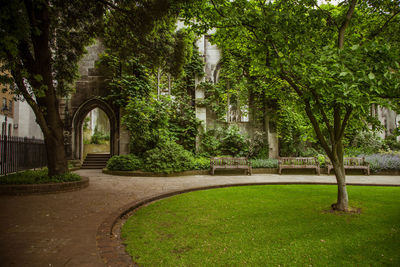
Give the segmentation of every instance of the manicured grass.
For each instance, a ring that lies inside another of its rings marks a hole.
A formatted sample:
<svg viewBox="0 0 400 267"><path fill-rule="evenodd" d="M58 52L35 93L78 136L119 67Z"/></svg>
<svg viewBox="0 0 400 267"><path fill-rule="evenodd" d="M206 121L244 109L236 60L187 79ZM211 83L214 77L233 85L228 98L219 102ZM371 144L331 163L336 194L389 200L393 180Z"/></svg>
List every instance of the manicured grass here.
<svg viewBox="0 0 400 267"><path fill-rule="evenodd" d="M66 174L53 177L48 177L47 172L47 168L39 170L29 170L11 174L4 176L0 176L0 184L36 184L57 183L77 181L81 181L81 177L77 174L73 173L66 173Z"/></svg>
<svg viewBox="0 0 400 267"><path fill-rule="evenodd" d="M331 203L335 203L337 186L303 185L283 186L271 185L227 188L193 192L158 201L138 210L123 226L122 235L127 245L127 250L135 262L142 266L302 266L400 266L400 187L348 187L351 205L362 209L361 214L335 214L328 211Z"/></svg>

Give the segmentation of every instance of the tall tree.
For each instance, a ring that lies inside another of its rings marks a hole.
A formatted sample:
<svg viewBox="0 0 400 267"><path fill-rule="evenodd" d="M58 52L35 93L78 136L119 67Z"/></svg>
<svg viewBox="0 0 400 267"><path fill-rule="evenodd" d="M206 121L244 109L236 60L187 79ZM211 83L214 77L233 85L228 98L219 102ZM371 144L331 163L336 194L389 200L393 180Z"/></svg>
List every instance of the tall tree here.
<svg viewBox="0 0 400 267"><path fill-rule="evenodd" d="M185 13L197 29L217 28L221 34L213 40L226 48L250 55L252 73L280 80L288 85L282 88L290 88L296 95L312 125L318 140L333 164L338 185L337 203L331 205L335 209L345 211L349 209L343 160L343 137L350 120L364 120L368 115L370 104L390 105L399 101L400 91L399 43L400 29L399 25L400 1L385 1L347 0L338 5L319 5L317 0L280 1L240 0L231 1L213 0L196 2L196 8L190 9Z"/></svg>
<svg viewBox="0 0 400 267"><path fill-rule="evenodd" d="M11 72L11 77L3 77L3 82L7 81L15 84L15 93L22 96L32 108L36 116L36 120L43 132L47 151L48 167L50 176L67 172L67 163L64 148L63 123L60 117L58 106L58 97L68 94L72 88L72 84L77 75L77 62L84 52L84 47L88 45L94 33L99 26L100 19L103 13L103 7L95 1L69 1L55 0L49 1L21 0L2 1L0 10L0 59L2 63L2 68Z"/></svg>
<svg viewBox="0 0 400 267"><path fill-rule="evenodd" d="M159 0L134 0L130 1L120 0L67 0L0 0L0 52L1 70L10 72L12 76L2 75L1 82L13 83L16 94L22 96L32 108L38 123L43 133L47 150L49 176L65 173L67 169L67 162L64 147L63 125L58 108L58 97L67 95L73 88L73 83L77 76L77 65L79 60L85 52L85 48L102 28L102 22L104 14L114 11L119 13L120 18L125 21L124 28L134 27L141 30L136 33L143 36L153 28L153 22L157 19L169 14L170 10L177 10L176 5L185 1Z"/></svg>

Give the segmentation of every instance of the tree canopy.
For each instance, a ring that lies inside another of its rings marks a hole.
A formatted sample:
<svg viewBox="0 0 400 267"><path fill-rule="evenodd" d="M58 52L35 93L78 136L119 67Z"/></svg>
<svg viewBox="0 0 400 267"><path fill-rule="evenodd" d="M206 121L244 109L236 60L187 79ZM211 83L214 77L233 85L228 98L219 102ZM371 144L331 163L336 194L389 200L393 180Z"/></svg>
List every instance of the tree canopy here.
<svg viewBox="0 0 400 267"><path fill-rule="evenodd" d="M186 11L187 21L200 31L213 27L218 29L213 41L223 49L236 52L231 54L246 55L250 60L250 73L254 76L261 76L266 80L275 80L286 85L275 89L288 90L286 95L296 95L298 105L302 106L312 125L319 142L334 165L339 188L338 202L334 206L342 210L348 210L348 202L343 165L343 137L350 120L364 121L368 118L370 105L375 104L390 106L399 102L400 89L399 18L400 6L398 1L359 1L355 0L343 1L338 5L326 4L319 5L317 1L308 0L290 1L251 1L240 0L232 1L214 0L196 2L197 8Z"/></svg>
<svg viewBox="0 0 400 267"><path fill-rule="evenodd" d="M67 163L64 148L63 123L60 117L58 107L59 97L67 95L73 88L73 84L77 76L77 68L78 62L85 52L85 47L91 43L93 39L102 32L104 15L118 11L119 17L125 24L121 29L131 27L135 28L137 36L144 36L154 28L154 21L170 15L176 14L179 5L187 1L150 0L125 1L91 0L86 1L74 0L70 1L54 0L17 0L13 1L1 0L0 5L0 57L2 74L1 81L12 84L16 95L22 96L33 109L38 123L43 132L47 149L49 176L65 173L67 169Z"/></svg>

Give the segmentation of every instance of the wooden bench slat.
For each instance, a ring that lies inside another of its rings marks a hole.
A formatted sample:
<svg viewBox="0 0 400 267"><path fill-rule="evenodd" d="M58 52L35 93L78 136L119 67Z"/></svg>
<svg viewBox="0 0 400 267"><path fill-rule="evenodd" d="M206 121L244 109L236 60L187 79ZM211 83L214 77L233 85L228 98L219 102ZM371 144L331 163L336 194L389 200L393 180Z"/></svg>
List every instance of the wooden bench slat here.
<svg viewBox="0 0 400 267"><path fill-rule="evenodd" d="M280 174L282 173L282 169L315 169L317 174L320 175L320 171L319 162L317 158L311 157L282 157L278 159L278 173Z"/></svg>
<svg viewBox="0 0 400 267"><path fill-rule="evenodd" d="M344 165L344 169L359 169L364 171L368 175L370 175L370 167L368 162L366 162L364 157L360 158L361 157L345 157L343 161ZM328 174L330 174L330 172L333 168L333 166L330 160L328 159L326 160L327 164Z"/></svg>
<svg viewBox="0 0 400 267"><path fill-rule="evenodd" d="M231 158L225 157L214 157L210 159L210 166L212 173L213 176L216 169L246 169L248 174L252 175L252 171L251 162L245 157Z"/></svg>

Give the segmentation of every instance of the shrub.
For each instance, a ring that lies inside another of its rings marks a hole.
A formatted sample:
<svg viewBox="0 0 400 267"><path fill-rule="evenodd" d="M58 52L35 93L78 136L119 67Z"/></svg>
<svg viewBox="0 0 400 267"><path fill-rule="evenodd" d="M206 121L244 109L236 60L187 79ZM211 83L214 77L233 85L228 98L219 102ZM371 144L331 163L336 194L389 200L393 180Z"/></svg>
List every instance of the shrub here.
<svg viewBox="0 0 400 267"><path fill-rule="evenodd" d="M221 154L220 147L221 149L221 143L219 139L220 132L215 129L211 129L207 131L203 133L202 133L200 138L201 140L201 144L200 149L203 155L210 157L211 156L215 156Z"/></svg>
<svg viewBox="0 0 400 267"><path fill-rule="evenodd" d="M249 143L244 136L240 133L239 128L237 125L232 125L226 129L223 136L222 141L222 150L224 153L228 153L234 157L239 156L244 156L248 155L249 147Z"/></svg>
<svg viewBox="0 0 400 267"><path fill-rule="evenodd" d="M130 145L130 151L137 155L141 155L148 150L153 149L160 143L163 143L165 139L170 139L171 135L168 122L170 111L170 98L162 98L162 101L157 100L157 96L149 96L151 97L135 98L131 98L125 107L125 111L122 118L122 122L129 132L131 140Z"/></svg>
<svg viewBox="0 0 400 267"><path fill-rule="evenodd" d="M278 166L278 160L276 159L251 159L252 167L255 168L277 168Z"/></svg>
<svg viewBox="0 0 400 267"><path fill-rule="evenodd" d="M325 155L319 154L318 153L317 159L320 165L320 167L324 168L326 166L326 162L327 158Z"/></svg>
<svg viewBox="0 0 400 267"><path fill-rule="evenodd" d="M261 134L252 140L250 140L240 133L239 127L236 125L232 125L227 128L223 129L211 129L207 131L201 135L201 155L208 157L214 156L218 156L222 154L227 154L234 157L241 156L248 156L255 157L261 155L268 156L268 147L264 143L262 139L262 134Z"/></svg>
<svg viewBox="0 0 400 267"><path fill-rule="evenodd" d="M400 151L400 142L397 141L397 137L395 135L391 135L387 137L386 138L384 141L385 146L386 146L391 150Z"/></svg>
<svg viewBox="0 0 400 267"><path fill-rule="evenodd" d="M134 155L131 154L127 155L117 155L110 158L107 163L107 169L112 170L129 171L138 170L141 166L141 160L137 157Z"/></svg>
<svg viewBox="0 0 400 267"><path fill-rule="evenodd" d="M253 138L249 141L249 151L248 156L251 158L258 158L263 159L268 158L269 154L269 145L267 140L267 136L264 132L255 131Z"/></svg>
<svg viewBox="0 0 400 267"><path fill-rule="evenodd" d="M172 141L166 141L166 142L158 144L156 148L149 150L144 153L144 160L143 169L146 171L160 173L165 173L178 172L193 169L193 161L194 161L192 153L186 150L181 146Z"/></svg>
<svg viewBox="0 0 400 267"><path fill-rule="evenodd" d="M197 157L193 159L193 169L198 170L206 170L210 168L210 158L208 157Z"/></svg>
<svg viewBox="0 0 400 267"><path fill-rule="evenodd" d="M82 179L78 174L72 173L66 173L62 175L52 176L54 177L49 177L47 167L39 170L29 170L21 172L10 174L0 177L0 184L35 184L56 183L69 182L74 181L78 181Z"/></svg>
<svg viewBox="0 0 400 267"><path fill-rule="evenodd" d="M376 153L381 149L383 144L382 140L376 133L372 132L359 132L355 137L352 142L352 147L346 149L346 154L352 155L352 156L356 154L363 154L370 155Z"/></svg>
<svg viewBox="0 0 400 267"><path fill-rule="evenodd" d="M199 126L201 125L200 120L196 118L195 110L191 104L191 97L185 93L185 91L181 92L173 95L176 97L171 101L171 113L169 117L169 124L168 124L171 135L178 144L182 145L185 149L193 152L196 148L196 137L198 133Z"/></svg>
<svg viewBox="0 0 400 267"><path fill-rule="evenodd" d="M365 160L370 163L370 168L372 172L376 172L384 170L400 170L400 157L399 155L391 154L372 154L374 155L369 155L365 156Z"/></svg>

